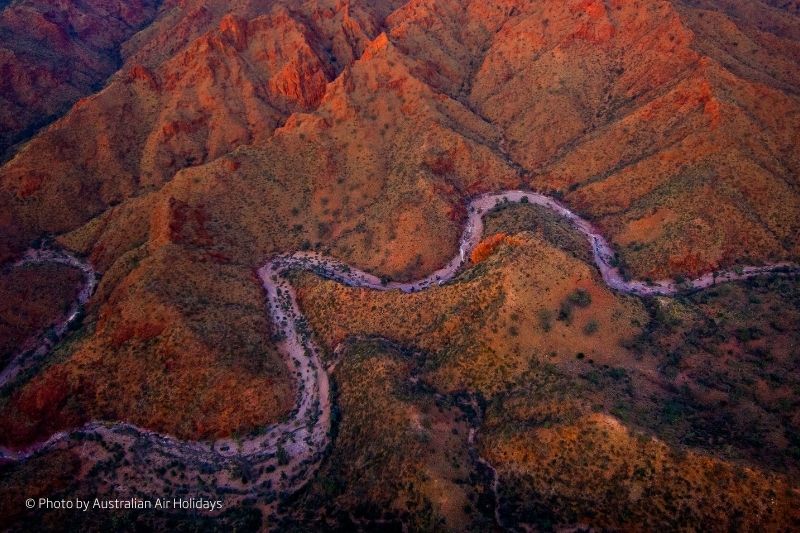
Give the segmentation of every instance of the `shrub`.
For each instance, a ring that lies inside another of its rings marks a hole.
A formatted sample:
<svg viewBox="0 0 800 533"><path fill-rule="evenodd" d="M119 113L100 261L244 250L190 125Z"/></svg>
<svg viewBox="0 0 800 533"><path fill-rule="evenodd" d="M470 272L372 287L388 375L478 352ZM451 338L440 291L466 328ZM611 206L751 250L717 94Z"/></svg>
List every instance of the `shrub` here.
<svg viewBox="0 0 800 533"><path fill-rule="evenodd" d="M591 296L589 292L583 289L578 289L569 295L569 302L579 307L584 308L588 307L591 303Z"/></svg>
<svg viewBox="0 0 800 533"><path fill-rule="evenodd" d="M583 329L584 334L588 335L592 335L599 330L599 324L596 320L592 319L586 323Z"/></svg>
<svg viewBox="0 0 800 533"><path fill-rule="evenodd" d="M561 303L558 314L558 320L566 323L571 325L572 319L573 307L569 301L565 301Z"/></svg>
<svg viewBox="0 0 800 533"><path fill-rule="evenodd" d="M289 455L286 449L280 444L277 449L277 457L279 465L286 465L289 463L290 459Z"/></svg>
<svg viewBox="0 0 800 533"><path fill-rule="evenodd" d="M552 327L553 313L549 309L543 308L537 312L537 317L539 326L543 331L548 332L550 331Z"/></svg>

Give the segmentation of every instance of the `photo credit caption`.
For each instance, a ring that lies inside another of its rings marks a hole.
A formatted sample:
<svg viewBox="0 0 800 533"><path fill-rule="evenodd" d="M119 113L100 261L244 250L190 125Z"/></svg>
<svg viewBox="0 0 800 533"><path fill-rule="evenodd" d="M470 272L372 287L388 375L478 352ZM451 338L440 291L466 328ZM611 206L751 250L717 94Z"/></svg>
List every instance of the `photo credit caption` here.
<svg viewBox="0 0 800 533"><path fill-rule="evenodd" d="M148 499L134 498L124 499L104 498L82 499L78 498L70 499L53 499L41 497L27 499L25 504L28 509L47 510L72 510L81 512L111 510L186 510L203 511L211 513L223 510L223 500L212 500L200 498L164 498Z"/></svg>

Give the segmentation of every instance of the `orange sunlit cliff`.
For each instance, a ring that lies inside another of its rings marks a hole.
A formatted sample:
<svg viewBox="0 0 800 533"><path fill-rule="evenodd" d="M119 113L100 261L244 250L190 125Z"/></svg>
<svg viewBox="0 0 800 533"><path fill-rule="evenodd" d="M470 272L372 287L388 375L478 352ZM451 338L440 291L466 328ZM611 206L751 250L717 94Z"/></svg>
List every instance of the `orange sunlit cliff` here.
<svg viewBox="0 0 800 533"><path fill-rule="evenodd" d="M330 281L321 267L286 273L304 317L298 326L304 341L318 342L333 407L325 448L306 462L294 459L314 439L278 439L271 468L229 458L237 446L296 415L305 368L285 356L286 324L271 324L260 268L275 256L297 251L328 257L381 278L384 288L430 275L456 256L472 198L518 188L547 195L585 219L614 248L609 261L624 280L690 280L711 271L800 261L800 6L789 0L282 0L85 0L80 2L0 1L0 363L23 369L0 385L0 453L0 476L0 521L13 529L104 529L125 520L142 529L159 529L185 518L188 529L397 529L461 531L583 529L798 529L800 288L796 274L787 271L685 294L647 297L610 288L597 268L588 240L564 218L527 200L487 210L479 243L453 277L409 291L379 291ZM158 476L146 477L129 458L145 455L82 436L94 452L82 454L69 439L28 461L19 451L92 421L123 422L192 442L231 438L218 454L227 469L212 481L207 455L150 464ZM32 513L16 504L19 495L141 494L156 487L161 493L222 490L233 504L214 517L109 513L106 517ZM53 331L81 290L80 272L62 264L16 264L24 253L43 244L78 258L96 272L97 287L60 339ZM308 476L290 492L276 467ZM55 348L34 353L42 338Z"/></svg>

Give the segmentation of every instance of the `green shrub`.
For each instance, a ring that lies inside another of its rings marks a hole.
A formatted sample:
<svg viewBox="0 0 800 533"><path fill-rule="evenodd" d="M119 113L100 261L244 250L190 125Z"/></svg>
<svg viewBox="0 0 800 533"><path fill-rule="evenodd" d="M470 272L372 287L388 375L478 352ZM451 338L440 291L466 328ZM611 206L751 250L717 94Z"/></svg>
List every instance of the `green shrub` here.
<svg viewBox="0 0 800 533"><path fill-rule="evenodd" d="M582 289L578 289L568 296L568 301L572 304L582 308L588 307L591 303L591 296L588 291Z"/></svg>
<svg viewBox="0 0 800 533"><path fill-rule="evenodd" d="M573 309L572 305L569 301L565 301L561 303L558 314L558 320L566 323L571 325L573 313Z"/></svg>
<svg viewBox="0 0 800 533"><path fill-rule="evenodd" d="M599 324L596 320L592 319L586 323L583 329L584 334L588 335L592 335L599 330Z"/></svg>
<svg viewBox="0 0 800 533"><path fill-rule="evenodd" d="M545 308L541 308L537 313L537 317L539 326L543 331L548 332L552 329L553 312Z"/></svg>

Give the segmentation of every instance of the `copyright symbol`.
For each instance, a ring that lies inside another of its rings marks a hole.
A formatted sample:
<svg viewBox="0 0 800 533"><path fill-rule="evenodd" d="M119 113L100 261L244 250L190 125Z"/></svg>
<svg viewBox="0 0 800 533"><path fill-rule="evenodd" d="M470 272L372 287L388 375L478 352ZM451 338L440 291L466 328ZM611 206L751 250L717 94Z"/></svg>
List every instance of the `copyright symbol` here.
<svg viewBox="0 0 800 533"><path fill-rule="evenodd" d="M35 500L32 498L30 498L26 500L26 507L29 509L31 509L35 507Z"/></svg>

